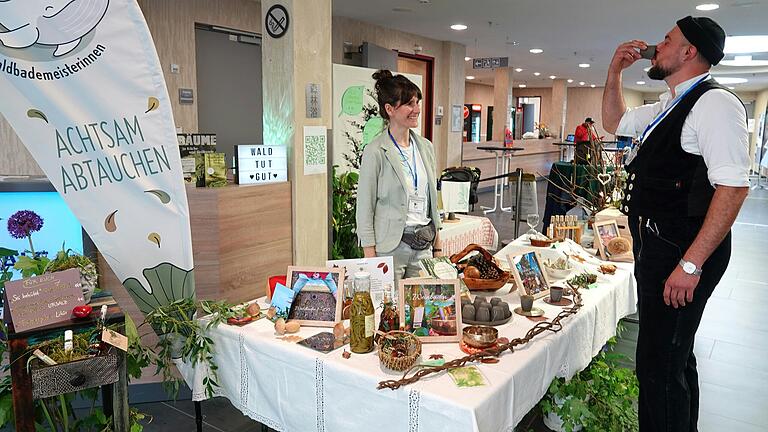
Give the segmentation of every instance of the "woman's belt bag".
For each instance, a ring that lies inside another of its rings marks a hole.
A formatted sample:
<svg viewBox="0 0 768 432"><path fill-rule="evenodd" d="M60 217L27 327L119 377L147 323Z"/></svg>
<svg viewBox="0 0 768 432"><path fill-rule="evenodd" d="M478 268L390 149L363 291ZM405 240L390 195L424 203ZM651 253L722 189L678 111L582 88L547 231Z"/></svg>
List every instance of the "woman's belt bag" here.
<svg viewBox="0 0 768 432"><path fill-rule="evenodd" d="M413 250L423 250L428 248L433 242L436 236L434 225L430 223L429 225L413 227L407 227L402 237L402 241L410 246Z"/></svg>

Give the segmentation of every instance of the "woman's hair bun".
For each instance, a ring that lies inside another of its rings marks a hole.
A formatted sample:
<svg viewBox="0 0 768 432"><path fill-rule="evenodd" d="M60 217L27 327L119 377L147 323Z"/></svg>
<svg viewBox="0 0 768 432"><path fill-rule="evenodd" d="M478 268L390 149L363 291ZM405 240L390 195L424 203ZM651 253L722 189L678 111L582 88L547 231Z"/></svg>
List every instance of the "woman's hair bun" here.
<svg viewBox="0 0 768 432"><path fill-rule="evenodd" d="M393 75L391 71L387 70L379 70L373 74L372 78L377 81L394 78L393 77Z"/></svg>

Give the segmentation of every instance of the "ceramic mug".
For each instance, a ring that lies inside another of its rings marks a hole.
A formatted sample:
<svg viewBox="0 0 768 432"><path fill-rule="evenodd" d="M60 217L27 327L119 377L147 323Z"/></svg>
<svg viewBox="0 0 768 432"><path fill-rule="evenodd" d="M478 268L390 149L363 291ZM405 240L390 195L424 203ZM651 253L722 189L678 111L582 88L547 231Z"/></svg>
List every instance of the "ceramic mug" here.
<svg viewBox="0 0 768 432"><path fill-rule="evenodd" d="M550 287L550 298L551 302L556 303L560 302L562 300L563 294L563 288L561 287Z"/></svg>
<svg viewBox="0 0 768 432"><path fill-rule="evenodd" d="M533 296L529 295L522 295L520 296L521 300L521 307L524 312L530 312L532 309L534 298Z"/></svg>

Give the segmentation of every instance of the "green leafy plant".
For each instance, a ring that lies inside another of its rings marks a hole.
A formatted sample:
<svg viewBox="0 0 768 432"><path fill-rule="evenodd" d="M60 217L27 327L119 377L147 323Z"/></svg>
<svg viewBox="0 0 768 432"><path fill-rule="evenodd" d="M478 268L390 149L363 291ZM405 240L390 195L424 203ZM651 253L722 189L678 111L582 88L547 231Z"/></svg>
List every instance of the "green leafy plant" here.
<svg viewBox="0 0 768 432"><path fill-rule="evenodd" d="M337 174L338 166L334 165L332 173L333 177L333 199L332 218L333 236L332 259L343 259L358 258L363 256L362 250L359 246L356 231L356 210L357 188L359 174L355 172L348 172Z"/></svg>
<svg viewBox="0 0 768 432"><path fill-rule="evenodd" d="M62 249L56 254L55 258L48 263L45 272L56 272L75 268L80 269L82 274L90 281L95 281L98 277L96 267L92 260L86 256L77 253L70 249L65 249L64 245L62 245Z"/></svg>
<svg viewBox="0 0 768 432"><path fill-rule="evenodd" d="M608 341L608 347L595 357L587 368L568 380L557 378L551 383L547 394L540 404L543 414L554 413L563 421L563 429L568 432L572 432L576 426L582 426L585 432L625 432L638 430L637 402L639 393L639 386L634 370L619 366L619 361L627 357L611 351L616 342L616 337Z"/></svg>

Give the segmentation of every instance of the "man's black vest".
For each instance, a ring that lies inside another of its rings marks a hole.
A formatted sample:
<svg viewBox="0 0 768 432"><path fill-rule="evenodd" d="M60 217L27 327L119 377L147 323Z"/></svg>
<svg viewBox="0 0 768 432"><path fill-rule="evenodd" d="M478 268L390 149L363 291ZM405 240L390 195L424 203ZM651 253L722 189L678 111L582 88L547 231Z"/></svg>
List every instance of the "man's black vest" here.
<svg viewBox="0 0 768 432"><path fill-rule="evenodd" d="M709 181L703 156L690 154L681 148L681 135L684 123L693 106L705 92L715 89L725 89L712 78L699 84L686 95L653 130L645 140L634 159L626 168L628 177L624 190L624 197L620 210L627 215L657 218L688 217L701 217L705 215L715 190Z"/></svg>

